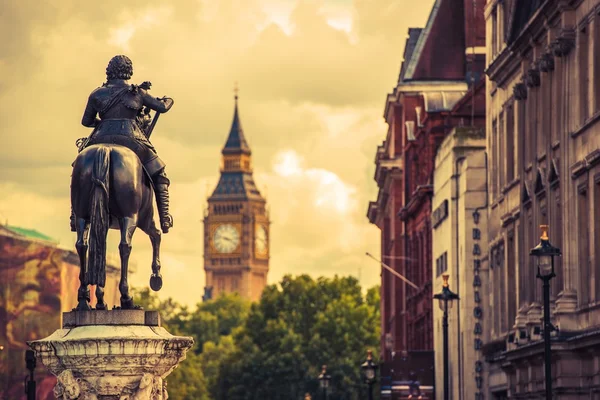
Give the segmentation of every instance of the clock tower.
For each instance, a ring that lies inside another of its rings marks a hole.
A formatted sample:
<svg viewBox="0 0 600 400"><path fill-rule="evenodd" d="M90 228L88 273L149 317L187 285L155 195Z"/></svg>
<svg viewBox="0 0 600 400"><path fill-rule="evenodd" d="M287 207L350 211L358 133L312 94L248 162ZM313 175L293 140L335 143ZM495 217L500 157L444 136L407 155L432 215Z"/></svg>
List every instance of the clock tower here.
<svg viewBox="0 0 600 400"><path fill-rule="evenodd" d="M244 298L254 301L258 301L266 284L269 265L269 229L270 223L265 199L255 185L252 173L251 150L245 138L239 117L238 106L238 97L236 92L233 119L229 135L223 148L219 182L209 199L204 219L204 266L206 277L204 300L216 298L219 294L237 292Z"/></svg>

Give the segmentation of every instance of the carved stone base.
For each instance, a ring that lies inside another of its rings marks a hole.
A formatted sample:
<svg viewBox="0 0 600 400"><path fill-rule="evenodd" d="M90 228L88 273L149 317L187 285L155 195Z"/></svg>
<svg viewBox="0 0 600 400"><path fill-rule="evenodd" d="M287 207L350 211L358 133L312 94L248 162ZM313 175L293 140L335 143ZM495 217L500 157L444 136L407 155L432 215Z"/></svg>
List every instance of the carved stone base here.
<svg viewBox="0 0 600 400"><path fill-rule="evenodd" d="M36 352L37 359L52 373L57 376L58 382L54 391L57 399L80 400L166 400L168 397L164 380L185 357L185 353L193 344L193 338L173 336L160 326L160 319L157 312L146 312L142 310L124 310L94 311L76 311L63 314L63 327L44 339L28 342L29 346Z"/></svg>

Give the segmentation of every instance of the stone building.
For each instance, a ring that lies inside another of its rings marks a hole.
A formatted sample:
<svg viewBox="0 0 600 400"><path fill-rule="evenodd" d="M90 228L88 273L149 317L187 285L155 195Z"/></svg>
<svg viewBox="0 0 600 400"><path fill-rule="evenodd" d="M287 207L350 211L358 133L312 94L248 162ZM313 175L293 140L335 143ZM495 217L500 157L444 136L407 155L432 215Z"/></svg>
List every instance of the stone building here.
<svg viewBox="0 0 600 400"><path fill-rule="evenodd" d="M432 263L431 222L434 162L437 149L452 127L481 122L485 114L483 89L469 101L465 101L465 94L473 91L484 68L484 39L483 0L436 0L425 29L410 28L397 85L387 97L384 114L388 129L385 141L377 148L375 176L379 189L377 200L369 204L368 219L381 230L381 257L383 262L416 284L419 289L412 288L386 270L382 270L381 303L382 318L381 323L382 395L396 399L413 371L422 384L429 387L429 395L433 387L433 300L431 267ZM418 371L411 370L418 364Z"/></svg>
<svg viewBox="0 0 600 400"><path fill-rule="evenodd" d="M222 151L221 175L216 188L209 198L204 220L204 268L206 273L205 300L215 297L222 293L239 293L242 297L255 301L259 299L266 284L269 267L269 232L270 222L265 200L254 183L250 148L246 140L239 117L236 94L234 116L229 135Z"/></svg>
<svg viewBox="0 0 600 400"><path fill-rule="evenodd" d="M460 297L449 311L449 360L450 398L467 400L485 398L484 358L480 350L487 334L487 305L484 300L488 298L488 271L481 267L481 256L487 253L487 169L485 128L459 127L452 130L439 147L435 161L434 182L432 204L433 292L442 292L443 274L449 274L449 288ZM436 383L436 395L438 399L443 399L443 339L442 322L443 312L435 303L433 307ZM481 85L482 93L485 86Z"/></svg>
<svg viewBox="0 0 600 400"><path fill-rule="evenodd" d="M563 256L557 259L557 276L551 283L552 320L558 330L553 332L553 387L558 399L600 398L600 263L600 37L600 0L564 0L490 0L485 9L487 31L487 145L489 157L489 190L488 253L481 266L489 271L490 303L490 336L483 348L489 363L489 398L540 398L544 390L543 343L541 334L542 302L541 280L536 279L535 261L529 256L529 250L539 242L539 224L548 224L550 241L562 250Z"/></svg>

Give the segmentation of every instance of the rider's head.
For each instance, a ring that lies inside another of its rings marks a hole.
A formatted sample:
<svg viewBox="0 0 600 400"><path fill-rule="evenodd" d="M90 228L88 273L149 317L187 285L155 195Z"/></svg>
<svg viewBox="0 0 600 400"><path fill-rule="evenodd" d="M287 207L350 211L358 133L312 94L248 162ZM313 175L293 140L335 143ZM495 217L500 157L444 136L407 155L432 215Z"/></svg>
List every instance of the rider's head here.
<svg viewBox="0 0 600 400"><path fill-rule="evenodd" d="M133 68L131 60L127 56L123 55L117 55L111 59L106 69L107 78L108 80L117 79L121 79L126 80L130 79L133 74Z"/></svg>

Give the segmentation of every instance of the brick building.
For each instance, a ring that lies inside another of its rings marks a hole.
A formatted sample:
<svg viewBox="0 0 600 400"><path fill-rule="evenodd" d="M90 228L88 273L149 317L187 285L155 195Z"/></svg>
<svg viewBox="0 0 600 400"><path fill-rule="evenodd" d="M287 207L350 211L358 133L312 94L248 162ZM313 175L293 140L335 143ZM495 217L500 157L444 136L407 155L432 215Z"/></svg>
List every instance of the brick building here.
<svg viewBox="0 0 600 400"><path fill-rule="evenodd" d="M551 281L551 311L553 324L560 329L553 332L553 387L557 399L598 398L600 383L600 159L600 1L491 0L487 3L485 12L488 32L487 143L489 158L489 252L485 262L490 272L490 338L484 347L489 363L489 398L540 398L544 391L543 342L541 334L542 302L542 284L536 277L535 261L529 256L529 250L539 242L539 224L548 224L550 241L562 250L563 256L557 259L557 277Z"/></svg>
<svg viewBox="0 0 600 400"><path fill-rule="evenodd" d="M368 219L381 229L381 253L382 261L417 285L418 290L407 285L387 271L382 269L381 304L382 317L381 326L382 394L397 398L398 389L409 377L413 363L405 361L413 358L426 359L415 372L423 386L433 387L433 362L432 272L431 204L434 162L438 147L452 127L472 124L484 126L485 97L478 81L484 67L484 37L483 0L436 0L425 28L409 28L398 82L392 93L387 96L384 113L388 128L385 141L377 148L375 178L379 188L377 200L369 204ZM464 98L468 92L476 94Z"/></svg>

